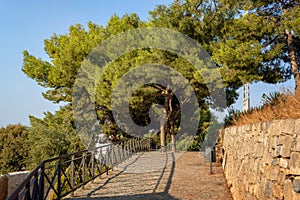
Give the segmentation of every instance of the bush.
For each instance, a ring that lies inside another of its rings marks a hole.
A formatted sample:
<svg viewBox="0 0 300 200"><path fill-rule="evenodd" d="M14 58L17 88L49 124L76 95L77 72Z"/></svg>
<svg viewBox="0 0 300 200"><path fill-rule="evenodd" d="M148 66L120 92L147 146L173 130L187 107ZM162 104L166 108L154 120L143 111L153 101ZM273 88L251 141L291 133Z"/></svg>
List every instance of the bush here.
<svg viewBox="0 0 300 200"><path fill-rule="evenodd" d="M273 93L268 95L264 95L263 98L264 103L262 107L251 109L250 111L241 113L233 117L232 124L237 126L240 125L249 124L268 121L279 119L300 118L300 99L293 94L289 92L287 93Z"/></svg>
<svg viewBox="0 0 300 200"><path fill-rule="evenodd" d="M26 142L28 139L28 129L27 127L20 124L16 124L18 125L9 125L4 128L0 128L0 174L4 174L10 172L25 170L26 164L26 160L28 153L29 146L28 146Z"/></svg>

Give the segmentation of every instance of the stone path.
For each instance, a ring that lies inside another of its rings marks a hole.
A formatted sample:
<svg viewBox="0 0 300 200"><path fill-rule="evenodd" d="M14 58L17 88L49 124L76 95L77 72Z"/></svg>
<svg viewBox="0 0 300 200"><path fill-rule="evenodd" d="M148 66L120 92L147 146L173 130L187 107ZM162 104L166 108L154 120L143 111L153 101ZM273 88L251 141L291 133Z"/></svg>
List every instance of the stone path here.
<svg viewBox="0 0 300 200"><path fill-rule="evenodd" d="M231 194L227 186L221 166L215 163L213 167L213 174L209 175L209 163L205 163L204 155L197 152L175 153L148 152L135 155L125 162L114 168L114 171L108 173L110 175L104 175L85 185L85 187L77 190L74 197L68 197L65 199L73 200L96 199L107 200L114 199L118 200L141 199L158 199L175 200L179 199L190 200L198 199L211 200L232 200Z"/></svg>

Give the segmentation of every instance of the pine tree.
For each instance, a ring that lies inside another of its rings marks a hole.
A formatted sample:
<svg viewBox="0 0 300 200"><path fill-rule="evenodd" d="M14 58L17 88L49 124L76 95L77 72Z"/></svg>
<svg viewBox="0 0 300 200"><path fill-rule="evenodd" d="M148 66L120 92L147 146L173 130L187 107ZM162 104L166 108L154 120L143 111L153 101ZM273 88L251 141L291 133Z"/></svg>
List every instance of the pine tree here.
<svg viewBox="0 0 300 200"><path fill-rule="evenodd" d="M243 82L262 81L269 83L283 82L294 76L295 84L295 92L299 97L300 91L299 60L300 44L299 36L300 6L299 1L290 0L270 1L233 1L225 0L221 2L228 4L232 4L236 14L234 18L221 29L223 35L216 41L212 43L213 48L212 53L213 57L221 67L227 67L232 75L238 76Z"/></svg>

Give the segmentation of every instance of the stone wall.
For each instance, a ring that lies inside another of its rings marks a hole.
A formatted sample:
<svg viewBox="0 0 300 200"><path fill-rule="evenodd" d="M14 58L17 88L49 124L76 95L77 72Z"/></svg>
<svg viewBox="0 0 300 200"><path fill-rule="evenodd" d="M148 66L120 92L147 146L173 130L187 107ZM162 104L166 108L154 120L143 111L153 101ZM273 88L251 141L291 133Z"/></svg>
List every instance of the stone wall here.
<svg viewBox="0 0 300 200"><path fill-rule="evenodd" d="M280 120L227 128L224 130L222 138L223 148L223 168L231 191L235 200L245 199L249 200L254 199L277 199L300 200L300 119L290 119L288 120Z"/></svg>
<svg viewBox="0 0 300 200"><path fill-rule="evenodd" d="M28 174L30 172L26 171L21 171L23 172L15 172L4 175L0 177L0 200L5 200L8 194L12 193L12 192L25 178Z"/></svg>
<svg viewBox="0 0 300 200"><path fill-rule="evenodd" d="M8 177L5 175L1 176L0 177L0 200L5 200L7 196L8 190Z"/></svg>

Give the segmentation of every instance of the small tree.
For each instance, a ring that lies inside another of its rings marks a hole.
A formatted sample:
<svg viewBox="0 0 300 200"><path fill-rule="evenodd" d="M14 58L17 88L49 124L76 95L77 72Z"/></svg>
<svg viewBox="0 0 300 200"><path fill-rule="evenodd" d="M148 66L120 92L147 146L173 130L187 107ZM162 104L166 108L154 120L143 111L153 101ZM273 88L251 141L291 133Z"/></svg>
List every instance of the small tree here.
<svg viewBox="0 0 300 200"><path fill-rule="evenodd" d="M30 121L31 127L29 128L28 139L28 144L30 147L28 158L28 166L33 167L40 163L43 160L47 159L61 155L70 153L85 149L74 127L73 126L72 113L69 106L63 107L62 108L54 114L47 112L44 118L40 119L32 116L30 116Z"/></svg>

